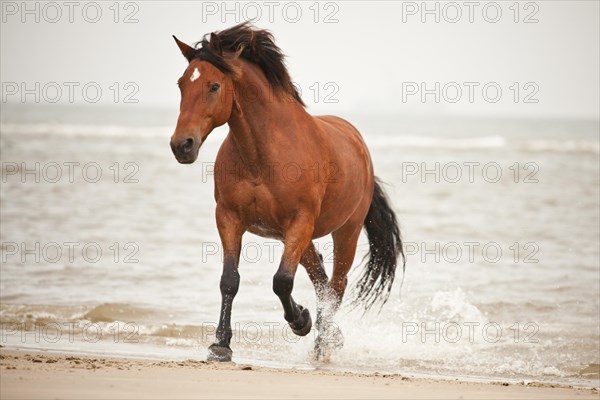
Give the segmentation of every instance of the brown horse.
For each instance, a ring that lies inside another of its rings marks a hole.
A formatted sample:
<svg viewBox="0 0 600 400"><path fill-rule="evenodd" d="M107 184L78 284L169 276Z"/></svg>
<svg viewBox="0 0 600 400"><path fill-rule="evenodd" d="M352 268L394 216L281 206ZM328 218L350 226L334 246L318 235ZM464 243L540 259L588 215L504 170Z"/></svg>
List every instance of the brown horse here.
<svg viewBox="0 0 600 400"><path fill-rule="evenodd" d="M200 147L214 128L228 123L230 129L219 150L215 165L216 222L223 248L224 260L220 286L222 301L216 342L209 347L209 359L231 361L231 309L240 281L238 267L243 233L247 232L284 241L284 251L279 267L273 278L273 290L282 303L285 319L295 334L303 336L310 332L312 324L309 311L295 302L291 295L297 267L302 263L315 287L317 298L317 328L319 332L315 346L316 356L320 357L335 346L330 343L332 338L340 345L341 335L331 322L342 300L347 284L347 275L353 262L360 231L365 226L370 248L365 270L358 282L355 301L368 309L379 300L383 305L389 296L400 254L405 262L400 232L395 215L374 173L369 152L358 130L345 120L332 116L310 116L285 67L283 54L275 44L271 33L244 23L220 32L212 33L193 47L173 38L189 64L178 83L181 93L180 113L170 146L178 162L188 164L197 160ZM334 245L334 266L330 281L312 239L332 234Z"/></svg>

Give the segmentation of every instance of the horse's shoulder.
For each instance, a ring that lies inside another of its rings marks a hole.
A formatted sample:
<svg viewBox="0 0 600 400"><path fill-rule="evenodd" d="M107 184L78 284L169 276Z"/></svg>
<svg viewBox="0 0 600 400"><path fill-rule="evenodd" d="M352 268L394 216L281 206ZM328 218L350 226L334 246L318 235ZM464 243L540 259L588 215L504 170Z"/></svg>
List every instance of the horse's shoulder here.
<svg viewBox="0 0 600 400"><path fill-rule="evenodd" d="M325 131L328 136L332 136L342 140L346 140L360 147L366 147L361 134L355 126L346 120L337 116L327 115L317 116L315 118Z"/></svg>
<svg viewBox="0 0 600 400"><path fill-rule="evenodd" d="M340 117L331 115L323 115L319 116L314 116L315 120L324 128L330 130L335 130L347 134L351 134L351 136L360 136L360 133L356 127L352 124L346 120Z"/></svg>

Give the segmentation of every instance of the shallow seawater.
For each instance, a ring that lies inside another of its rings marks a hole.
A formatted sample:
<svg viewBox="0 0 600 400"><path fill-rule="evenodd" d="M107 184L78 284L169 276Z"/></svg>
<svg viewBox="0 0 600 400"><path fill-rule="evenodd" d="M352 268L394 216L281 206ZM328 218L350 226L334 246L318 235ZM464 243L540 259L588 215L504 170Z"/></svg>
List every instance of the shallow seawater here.
<svg viewBox="0 0 600 400"><path fill-rule="evenodd" d="M278 300L270 286L282 248L280 243L246 234L240 267L241 287L234 303L232 347L236 361L286 368L325 368L354 371L520 381L536 380L598 386L600 290L600 227L598 121L410 120L356 117L371 151L377 175L383 180L400 219L408 257L403 286L399 275L389 301L381 310L363 314L345 307L335 320L345 335L344 347L323 365L312 361L313 332L304 338L295 337L286 326ZM153 121L120 121L116 124L69 122L69 115L52 123L3 115L1 131L2 187L0 198L2 255L0 292L1 345L158 358L204 358L214 335L220 304L219 284L221 255L214 217L212 162L226 129L214 131L201 151L199 163L187 166L176 164L169 148L170 122L155 116ZM299 268L294 289L294 298L315 313L314 291L304 271ZM331 240L326 237L316 241L331 271ZM368 245L361 236L351 282L358 274L358 265Z"/></svg>

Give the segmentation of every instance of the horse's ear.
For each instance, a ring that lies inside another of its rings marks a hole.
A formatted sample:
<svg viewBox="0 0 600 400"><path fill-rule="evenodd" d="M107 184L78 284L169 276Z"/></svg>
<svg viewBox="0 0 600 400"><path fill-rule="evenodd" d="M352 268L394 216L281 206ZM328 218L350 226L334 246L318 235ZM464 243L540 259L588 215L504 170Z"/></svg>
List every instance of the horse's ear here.
<svg viewBox="0 0 600 400"><path fill-rule="evenodd" d="M184 56L188 61L189 63L194 57L195 53L195 49L183 42L179 41L173 34L173 37L177 45Z"/></svg>
<svg viewBox="0 0 600 400"><path fill-rule="evenodd" d="M210 42L209 44L211 48L221 55L223 54L222 50L221 41L217 34L216 35L213 31L210 36Z"/></svg>

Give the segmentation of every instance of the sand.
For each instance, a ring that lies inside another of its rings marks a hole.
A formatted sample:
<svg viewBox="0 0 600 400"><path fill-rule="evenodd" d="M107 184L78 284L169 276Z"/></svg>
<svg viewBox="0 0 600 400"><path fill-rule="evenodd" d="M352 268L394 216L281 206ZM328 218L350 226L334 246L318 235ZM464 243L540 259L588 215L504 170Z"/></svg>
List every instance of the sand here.
<svg viewBox="0 0 600 400"><path fill-rule="evenodd" d="M325 371L308 371L278 370L231 363L211 363L200 361L159 361L38 352L27 350L9 350L3 347L0 351L0 398L5 399L21 398L36 399L58 398L63 399L118 399L207 398L338 398L351 399L355 398L488 399L599 399L599 392L595 389L586 389L536 383L520 384L463 382L404 377L397 375L366 375Z"/></svg>

